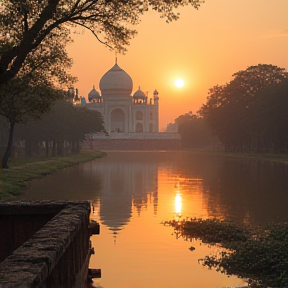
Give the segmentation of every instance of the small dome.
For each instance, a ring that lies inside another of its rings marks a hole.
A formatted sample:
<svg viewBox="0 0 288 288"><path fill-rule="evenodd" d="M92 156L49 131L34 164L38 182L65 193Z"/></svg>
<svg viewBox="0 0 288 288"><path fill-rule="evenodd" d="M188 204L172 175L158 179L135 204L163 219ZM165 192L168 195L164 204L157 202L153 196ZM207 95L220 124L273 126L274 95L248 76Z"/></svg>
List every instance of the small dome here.
<svg viewBox="0 0 288 288"><path fill-rule="evenodd" d="M124 70L119 67L117 63L111 68L111 69L102 76L99 86L100 86L101 93L103 96L111 94L118 95L120 94L131 95L133 87L133 83L131 78Z"/></svg>
<svg viewBox="0 0 288 288"><path fill-rule="evenodd" d="M89 93L88 96L89 103L90 102L94 99L101 99L101 97L98 91L96 91L94 85L93 88Z"/></svg>
<svg viewBox="0 0 288 288"><path fill-rule="evenodd" d="M141 99L145 100L146 98L146 96L144 92L140 90L140 85L139 88L135 93L134 92L133 99Z"/></svg>

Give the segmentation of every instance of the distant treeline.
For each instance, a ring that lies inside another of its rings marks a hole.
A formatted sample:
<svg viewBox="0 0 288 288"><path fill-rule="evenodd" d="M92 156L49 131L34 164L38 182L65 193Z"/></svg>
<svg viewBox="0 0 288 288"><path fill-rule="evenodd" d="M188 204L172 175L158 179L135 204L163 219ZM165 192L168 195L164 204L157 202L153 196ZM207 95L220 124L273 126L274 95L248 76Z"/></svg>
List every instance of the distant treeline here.
<svg viewBox="0 0 288 288"><path fill-rule="evenodd" d="M210 89L208 95L206 104L203 105L197 115L190 113L178 117L175 121L178 126L178 132L181 134L183 146L193 147L217 144L217 139L225 151L239 151L272 152L276 153L283 152L288 152L288 72L283 68L271 65L259 64L233 74L233 80L224 85L217 85ZM210 137L211 132L216 138Z"/></svg>
<svg viewBox="0 0 288 288"><path fill-rule="evenodd" d="M79 107L75 107L69 102L62 100L55 103L50 113L44 115L42 119L37 121L30 121L25 124L20 124L15 128L14 147L14 152L23 153L25 157L44 155L47 157L51 156L62 155L69 153L79 153L80 149L81 141L84 140L87 134L104 130L102 115L99 112ZM5 127L4 118L2 118L2 133L2 137L7 134L4 133Z"/></svg>

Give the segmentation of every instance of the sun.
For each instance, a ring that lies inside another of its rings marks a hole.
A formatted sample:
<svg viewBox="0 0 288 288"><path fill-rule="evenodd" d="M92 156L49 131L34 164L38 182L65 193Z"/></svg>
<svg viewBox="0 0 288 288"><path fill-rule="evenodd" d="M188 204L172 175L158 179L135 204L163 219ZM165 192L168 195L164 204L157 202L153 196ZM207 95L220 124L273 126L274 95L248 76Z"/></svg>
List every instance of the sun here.
<svg viewBox="0 0 288 288"><path fill-rule="evenodd" d="M184 86L184 81L181 79L179 78L175 80L174 83L176 87L180 88Z"/></svg>

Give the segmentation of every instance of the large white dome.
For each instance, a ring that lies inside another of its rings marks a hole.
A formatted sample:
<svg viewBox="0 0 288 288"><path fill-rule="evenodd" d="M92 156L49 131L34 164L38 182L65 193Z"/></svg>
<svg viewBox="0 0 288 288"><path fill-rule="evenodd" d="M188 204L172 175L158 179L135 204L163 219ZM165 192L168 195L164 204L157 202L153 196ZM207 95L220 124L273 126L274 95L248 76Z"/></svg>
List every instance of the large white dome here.
<svg viewBox="0 0 288 288"><path fill-rule="evenodd" d="M103 97L105 97L105 95L126 95L130 96L132 92L133 86L132 78L122 69L119 67L117 63L112 67L112 68L103 75L101 79L99 84L102 96Z"/></svg>

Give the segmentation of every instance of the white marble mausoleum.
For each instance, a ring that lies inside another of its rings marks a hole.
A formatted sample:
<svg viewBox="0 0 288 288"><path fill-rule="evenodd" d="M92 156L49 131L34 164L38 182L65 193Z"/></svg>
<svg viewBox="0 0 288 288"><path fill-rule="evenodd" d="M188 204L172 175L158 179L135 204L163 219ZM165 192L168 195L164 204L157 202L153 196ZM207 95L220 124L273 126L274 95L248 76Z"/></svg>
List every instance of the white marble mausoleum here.
<svg viewBox="0 0 288 288"><path fill-rule="evenodd" d="M95 110L101 113L103 117L105 128L109 136L121 136L118 134L133 134L137 133L141 134L146 133L155 133L159 132L159 99L157 89L153 93L153 97L149 99L147 94L146 94L139 88L132 96L133 86L133 82L131 77L122 69L118 66L117 59L114 66L102 76L99 84L100 92L93 88L88 95L88 102L86 102L82 96L81 101L81 106L84 106L89 109Z"/></svg>

